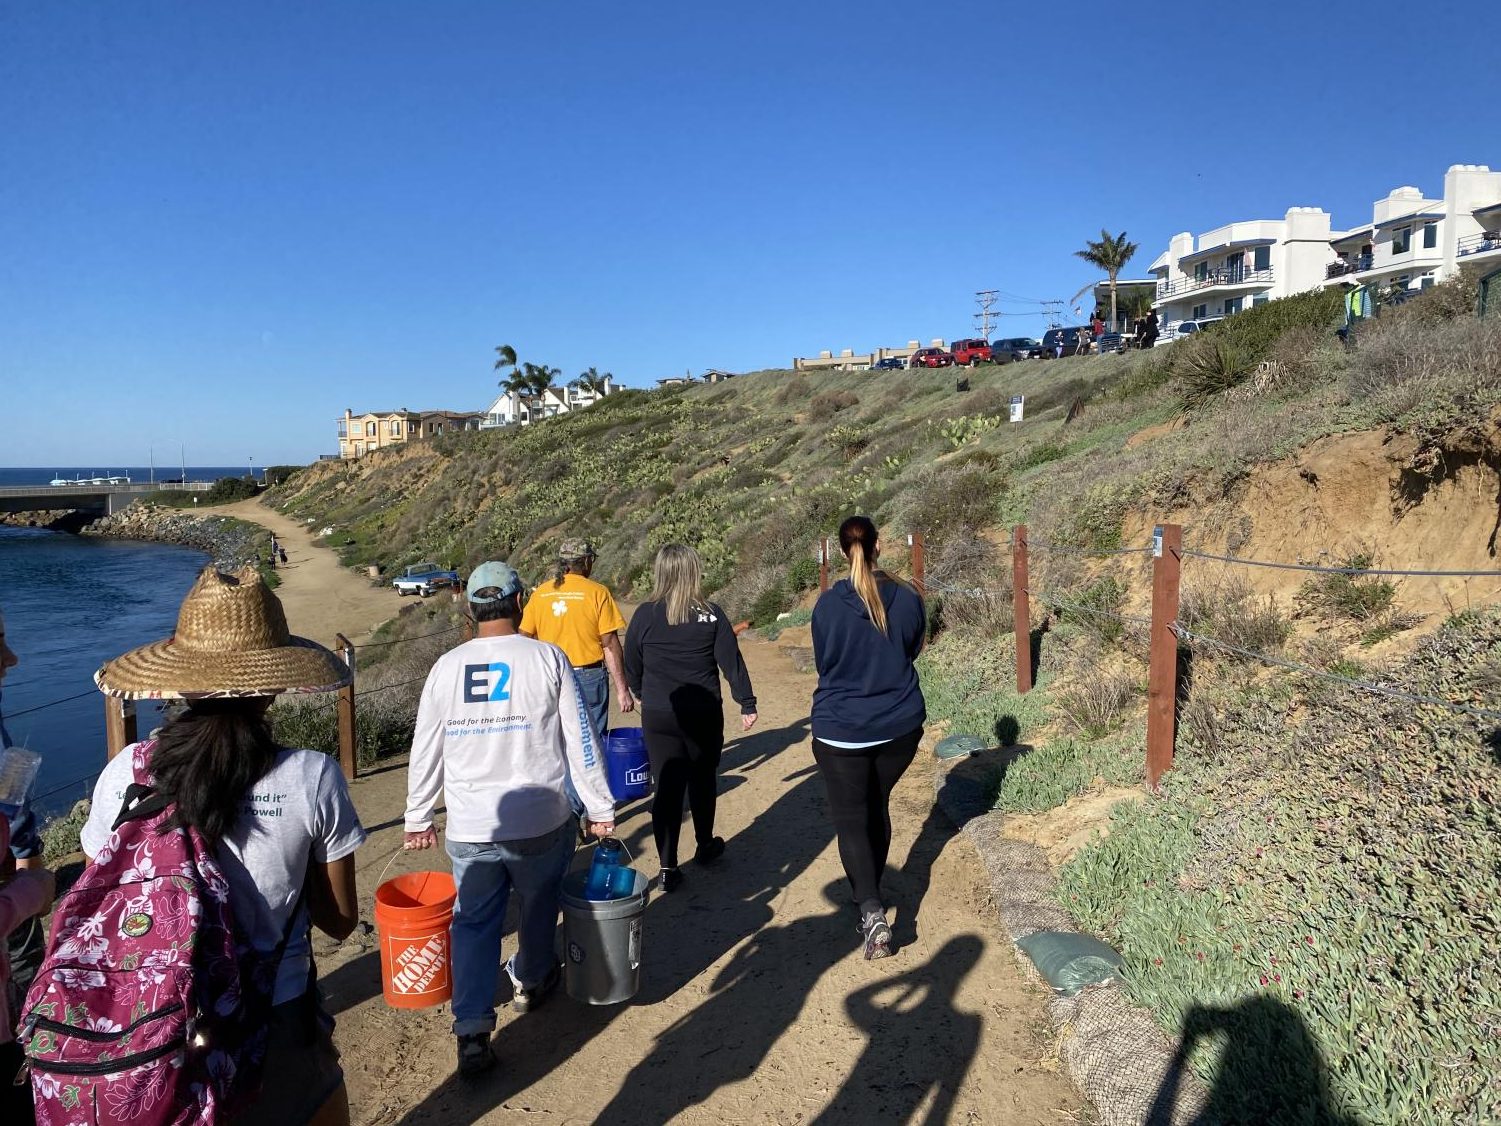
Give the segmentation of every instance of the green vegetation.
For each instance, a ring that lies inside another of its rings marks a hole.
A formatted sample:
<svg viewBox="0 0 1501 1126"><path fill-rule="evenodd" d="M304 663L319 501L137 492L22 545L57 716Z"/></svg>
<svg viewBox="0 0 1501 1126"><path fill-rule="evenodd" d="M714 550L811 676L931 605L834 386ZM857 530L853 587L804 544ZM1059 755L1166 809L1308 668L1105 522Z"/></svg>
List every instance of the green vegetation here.
<svg viewBox="0 0 1501 1126"><path fill-rule="evenodd" d="M1101 550L1141 546L1142 516L1191 511L1214 518L1243 500L1249 474L1328 435L1382 427L1416 439L1391 498L1399 512L1468 465L1498 465L1493 422L1501 403L1501 318L1475 319L1459 282L1442 285L1338 341L1338 295L1321 291L1250 309L1188 341L1142 354L977 367L961 392L952 372L752 373L722 385L618 393L589 409L523 429L460 433L346 464L315 465L271 492L270 503L324 528L349 564L398 566L426 557L465 566L500 556L537 578L564 535L587 535L600 546L599 576L626 593L645 591L654 549L676 539L701 550L711 596L773 635L793 623L818 577L813 546L851 512L872 513L886 533L883 562L899 573L909 567L904 532L925 531L932 643L918 665L932 720L1015 749L994 781L998 808L1038 813L1102 785L1142 782L1144 651L1136 616L1147 573L1140 556L1101 562L1042 548L1032 554L1034 691L1016 695L1007 525L1026 522L1035 543ZM1058 893L1079 920L1123 950L1131 993L1173 1033L1197 1006L1241 1006L1242 1034L1267 1053L1267 1074L1244 1090L1275 1099L1311 1061L1293 1058L1242 1001L1278 1000L1303 1020L1327 1067L1335 1108L1369 1124L1496 1121L1501 989L1494 949L1501 932L1501 794L1495 736L1471 716L1374 696L1186 642L1178 760L1159 798L1118 810L1108 835L1074 855ZM1189 630L1345 677L1373 678L1406 690L1492 706L1501 690L1501 616L1492 610L1464 612L1404 660L1365 649L1409 628L1397 591L1368 576L1309 583L1295 618L1229 572L1199 571L1184 589L1180 620ZM402 705L370 695L362 755L397 742ZM1232 1063L1218 1034L1196 1043L1189 1062L1206 1077ZM1240 1121L1298 1121L1306 1108L1246 1105ZM1028 397L1025 423L1002 421L1010 394Z"/></svg>

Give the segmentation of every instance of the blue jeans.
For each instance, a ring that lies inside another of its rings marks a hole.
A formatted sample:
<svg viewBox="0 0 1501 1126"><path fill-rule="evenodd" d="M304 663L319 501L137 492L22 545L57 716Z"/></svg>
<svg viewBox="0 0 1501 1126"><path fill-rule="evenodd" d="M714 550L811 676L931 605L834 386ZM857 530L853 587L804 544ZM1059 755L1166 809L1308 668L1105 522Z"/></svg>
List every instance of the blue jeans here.
<svg viewBox="0 0 1501 1126"><path fill-rule="evenodd" d="M596 753L603 762L603 745L609 721L609 680L607 668L574 669L582 701L594 726ZM569 801L576 819L584 814L585 810L570 776L565 786Z"/></svg>
<svg viewBox="0 0 1501 1126"><path fill-rule="evenodd" d="M501 965L502 928L512 887L520 898L519 948L514 961L515 972L525 989L539 985L557 963L554 946L561 885L574 851L575 825L566 821L555 830L537 837L493 843L445 842L458 892L451 929L454 1035L492 1032L496 1024L494 1002Z"/></svg>

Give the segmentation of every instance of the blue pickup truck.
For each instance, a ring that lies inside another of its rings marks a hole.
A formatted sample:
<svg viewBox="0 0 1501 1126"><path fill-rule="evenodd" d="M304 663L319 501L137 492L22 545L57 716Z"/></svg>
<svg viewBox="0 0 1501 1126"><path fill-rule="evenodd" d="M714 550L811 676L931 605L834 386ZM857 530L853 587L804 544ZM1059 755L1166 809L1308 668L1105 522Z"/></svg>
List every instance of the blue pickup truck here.
<svg viewBox="0 0 1501 1126"><path fill-rule="evenodd" d="M414 595L426 598L439 589L458 588L461 584L457 571L441 569L436 563L424 562L407 567L402 575L392 580L392 584L399 596Z"/></svg>

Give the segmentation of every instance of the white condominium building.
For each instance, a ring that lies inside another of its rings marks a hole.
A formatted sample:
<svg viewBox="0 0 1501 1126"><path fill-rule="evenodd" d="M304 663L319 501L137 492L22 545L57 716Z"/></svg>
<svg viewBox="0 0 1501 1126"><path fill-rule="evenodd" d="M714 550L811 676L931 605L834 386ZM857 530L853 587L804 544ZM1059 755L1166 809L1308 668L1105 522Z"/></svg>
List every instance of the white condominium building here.
<svg viewBox="0 0 1501 1126"><path fill-rule="evenodd" d="M1331 246L1331 216L1317 207L1292 207L1280 220L1252 220L1231 223L1200 235L1184 232L1173 237L1167 250L1151 263L1150 271L1156 279L1155 307L1163 330L1181 321L1223 316L1275 299L1316 288L1325 281L1328 266L1337 257Z"/></svg>
<svg viewBox="0 0 1501 1126"><path fill-rule="evenodd" d="M1501 263L1501 175L1484 165L1452 165L1445 175L1442 199L1427 199L1417 187L1399 187L1374 204L1372 222L1330 239L1337 258L1327 266L1326 285L1396 285L1406 288L1426 288L1451 276L1468 262Z"/></svg>

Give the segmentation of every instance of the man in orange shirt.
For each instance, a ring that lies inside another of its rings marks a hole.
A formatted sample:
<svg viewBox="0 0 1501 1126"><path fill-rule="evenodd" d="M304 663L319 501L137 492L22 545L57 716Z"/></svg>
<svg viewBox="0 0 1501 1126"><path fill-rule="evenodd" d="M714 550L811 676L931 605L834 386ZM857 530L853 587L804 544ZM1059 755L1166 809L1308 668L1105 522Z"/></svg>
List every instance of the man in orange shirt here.
<svg viewBox="0 0 1501 1126"><path fill-rule="evenodd" d="M552 576L535 588L524 609L520 632L561 648L574 668L581 694L602 744L608 726L610 681L614 686L620 712L633 712L635 703L626 683L620 634L627 625L609 589L589 577L597 554L587 539L564 540Z"/></svg>

